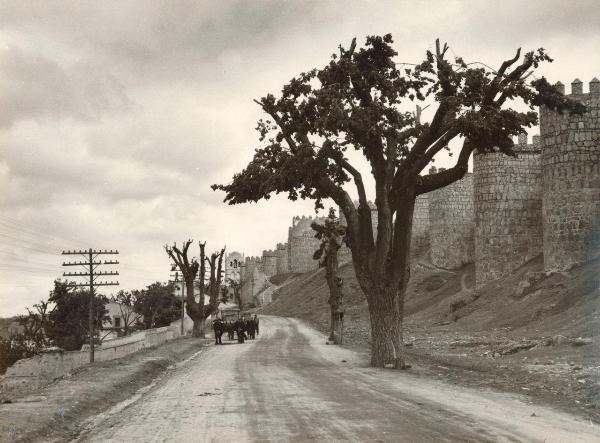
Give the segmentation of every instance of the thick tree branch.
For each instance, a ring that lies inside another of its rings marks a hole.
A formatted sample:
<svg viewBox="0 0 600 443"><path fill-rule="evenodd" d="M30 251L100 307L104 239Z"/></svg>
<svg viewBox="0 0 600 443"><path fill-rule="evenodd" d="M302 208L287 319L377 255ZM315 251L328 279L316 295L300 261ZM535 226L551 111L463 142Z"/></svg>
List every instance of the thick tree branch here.
<svg viewBox="0 0 600 443"><path fill-rule="evenodd" d="M446 147L451 140L455 138L459 134L459 130L455 127L451 127L427 149L423 155L418 159L414 163L411 168L411 172L414 174L418 174L432 161L436 154Z"/></svg>
<svg viewBox="0 0 600 443"><path fill-rule="evenodd" d="M416 189L416 194L421 195L446 186L464 177L468 170L468 162L471 154L475 148L474 144L467 139L463 142L463 146L454 167L431 175L423 176L419 177Z"/></svg>
<svg viewBox="0 0 600 443"><path fill-rule="evenodd" d="M482 102L484 104L491 104L499 91L502 83L506 70L515 63L520 57L521 52L521 48L518 48L515 56L511 59L504 61L501 65L493 80L492 80Z"/></svg>

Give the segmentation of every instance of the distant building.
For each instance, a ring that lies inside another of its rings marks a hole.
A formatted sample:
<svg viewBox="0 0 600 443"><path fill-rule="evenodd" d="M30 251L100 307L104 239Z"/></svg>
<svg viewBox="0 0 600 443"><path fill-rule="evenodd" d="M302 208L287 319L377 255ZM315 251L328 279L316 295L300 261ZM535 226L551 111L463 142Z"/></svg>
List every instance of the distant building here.
<svg viewBox="0 0 600 443"><path fill-rule="evenodd" d="M122 335L125 328L127 327L131 329L135 324L142 321L142 315L135 313L131 307L115 302L110 302L105 305L106 310L108 311L107 318L103 323L101 337L104 337L104 340L110 340L118 337Z"/></svg>
<svg viewBox="0 0 600 443"><path fill-rule="evenodd" d="M186 293L185 283L180 276L178 280L171 280L171 283L173 283L173 294L176 298L181 299L185 299L187 292ZM195 280L194 283L194 290L195 300L198 302L200 298L200 290L199 281ZM204 305L209 304L209 300L205 291L205 296Z"/></svg>
<svg viewBox="0 0 600 443"><path fill-rule="evenodd" d="M227 284L230 279L238 283L240 282L240 272L242 265L244 262L244 255L238 252L234 251L224 256L224 283Z"/></svg>

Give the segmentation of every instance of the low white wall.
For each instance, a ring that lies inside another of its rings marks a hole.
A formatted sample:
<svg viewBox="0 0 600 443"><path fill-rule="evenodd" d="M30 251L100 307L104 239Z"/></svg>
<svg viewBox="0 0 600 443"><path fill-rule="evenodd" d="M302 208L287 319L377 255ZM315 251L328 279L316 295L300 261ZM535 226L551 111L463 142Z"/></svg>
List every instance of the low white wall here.
<svg viewBox="0 0 600 443"><path fill-rule="evenodd" d="M89 363L89 350L63 351L40 354L30 358L20 360L7 369L6 373L0 380L0 389L9 389L22 384L27 384L39 387L67 374L77 368ZM176 320L166 327L140 331L129 336L105 342L95 349L95 361L106 361L122 357L145 348L159 345L167 341L181 336L181 320ZM184 323L184 334L189 334L194 326L192 320L186 316Z"/></svg>

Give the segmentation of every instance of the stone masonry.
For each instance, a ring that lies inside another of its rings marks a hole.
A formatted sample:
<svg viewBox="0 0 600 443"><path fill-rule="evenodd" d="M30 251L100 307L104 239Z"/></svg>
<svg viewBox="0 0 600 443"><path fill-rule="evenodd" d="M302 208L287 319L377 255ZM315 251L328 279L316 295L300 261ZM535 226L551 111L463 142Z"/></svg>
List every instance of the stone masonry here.
<svg viewBox="0 0 600 443"><path fill-rule="evenodd" d="M462 179L448 186L429 193L429 214L431 261L435 266L447 269L456 269L474 261L474 223L473 186L473 177L470 172Z"/></svg>
<svg viewBox="0 0 600 443"><path fill-rule="evenodd" d="M246 257L244 265L241 272L241 289L240 296L242 300L242 304L247 307L248 305L256 303L255 296L259 292L266 286L266 277L263 271L263 264L260 257Z"/></svg>
<svg viewBox="0 0 600 443"><path fill-rule="evenodd" d="M240 274L241 268L244 263L244 259L243 254L235 251L228 254L224 257L225 282L228 282L230 279L236 282L240 282Z"/></svg>
<svg viewBox="0 0 600 443"><path fill-rule="evenodd" d="M277 274L277 262L278 256L277 251L269 250L265 250L262 252L262 256L263 272L267 277L271 277Z"/></svg>
<svg viewBox="0 0 600 443"><path fill-rule="evenodd" d="M430 248L430 239L429 206L429 198L428 194L423 194L416 197L413 218L412 233L411 244L411 255L415 256L425 252Z"/></svg>
<svg viewBox="0 0 600 443"><path fill-rule="evenodd" d="M277 275L285 274L289 272L288 255L288 247L287 243L282 244L278 243L276 247L277 263Z"/></svg>
<svg viewBox="0 0 600 443"><path fill-rule="evenodd" d="M377 208L372 201L368 201L368 204L371 210L372 227L374 240L376 241L377 236L378 214ZM344 244L338 251L338 262L340 265L351 261L352 257L350 249ZM345 218L343 212L338 207L338 214L341 224L345 226ZM354 206L358 207L359 203L358 201L354 201Z"/></svg>
<svg viewBox="0 0 600 443"><path fill-rule="evenodd" d="M507 275L542 252L542 188L540 143L538 135L533 137L533 144L527 144L527 135L522 133L514 150L518 157L512 157L499 152L479 154L474 155L473 168L475 231L475 262L476 286L480 287L489 282Z"/></svg>
<svg viewBox="0 0 600 443"><path fill-rule="evenodd" d="M289 231L288 243L289 251L289 266L290 272L301 273L318 269L319 266L318 261L313 259L313 255L320 245L320 241L315 238L315 233L311 227L311 222L316 221L323 224L325 218L321 217L314 218L310 216L303 216L301 217L295 216L292 221L292 225Z"/></svg>
<svg viewBox="0 0 600 443"><path fill-rule="evenodd" d="M596 77L589 83L589 93L583 94L583 83L577 79L571 83L571 97L580 101L587 107L587 111L582 115L552 112L543 106L540 110L540 125L542 141L544 264L546 270L567 270L572 266L600 256L600 81ZM564 94L564 85L559 83L555 86Z"/></svg>

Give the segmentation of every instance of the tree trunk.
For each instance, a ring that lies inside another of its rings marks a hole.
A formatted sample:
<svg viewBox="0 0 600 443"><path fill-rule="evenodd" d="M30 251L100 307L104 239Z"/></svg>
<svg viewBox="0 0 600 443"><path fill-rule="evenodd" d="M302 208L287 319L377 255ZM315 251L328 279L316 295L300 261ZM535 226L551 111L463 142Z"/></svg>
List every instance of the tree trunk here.
<svg viewBox="0 0 600 443"><path fill-rule="evenodd" d="M335 307L332 305L330 305L330 332L329 341L337 344L337 339L336 334L337 326L336 322Z"/></svg>
<svg viewBox="0 0 600 443"><path fill-rule="evenodd" d="M392 364L394 368L403 369L406 367L403 344L402 329L402 298L395 289L385 288L375 294L371 294L369 298L369 308L371 328L371 366L376 367L384 367L388 364Z"/></svg>
<svg viewBox="0 0 600 443"><path fill-rule="evenodd" d="M193 323L192 336L198 338L205 338L204 325L205 327L205 319L203 318L199 318L197 319L193 319Z"/></svg>
<svg viewBox="0 0 600 443"><path fill-rule="evenodd" d="M337 317L336 313L340 305L341 300L341 290L338 284L338 267L337 252L339 248L335 239L330 241L329 247L327 248L326 265L326 280L328 284L330 295L328 302L330 306L331 320L330 322L331 326L329 341L338 344L338 341L336 336L337 326Z"/></svg>

